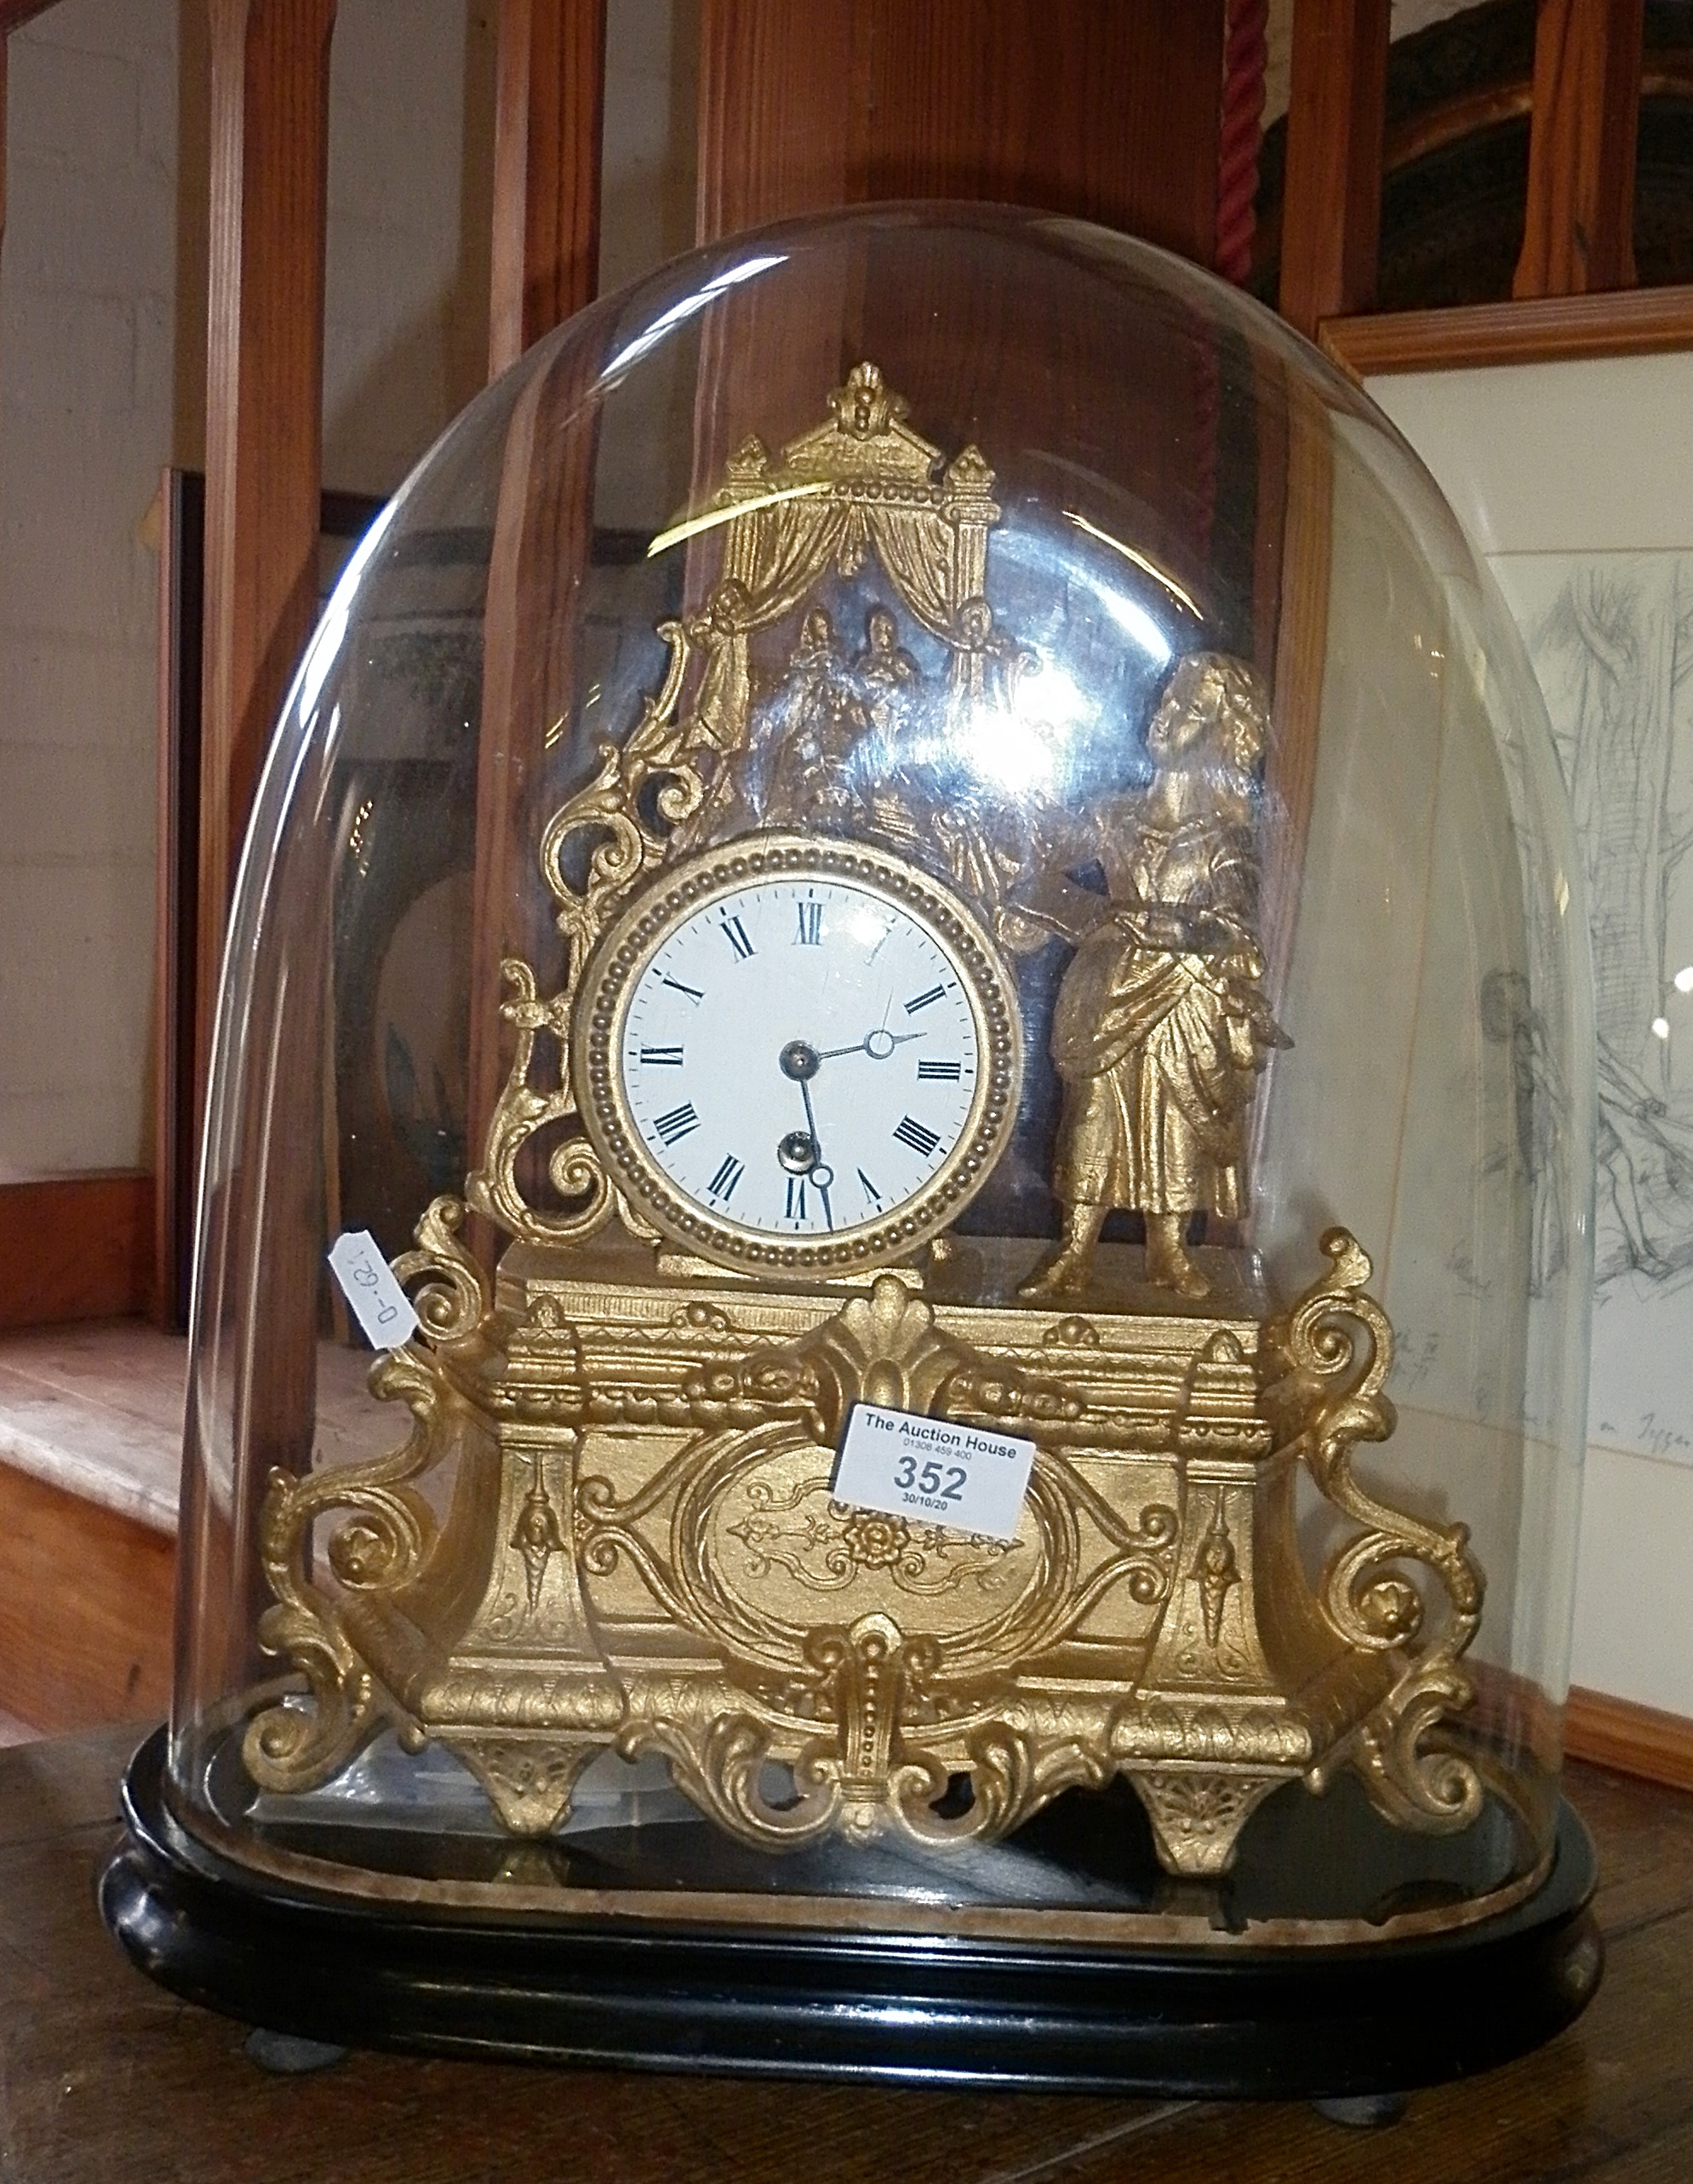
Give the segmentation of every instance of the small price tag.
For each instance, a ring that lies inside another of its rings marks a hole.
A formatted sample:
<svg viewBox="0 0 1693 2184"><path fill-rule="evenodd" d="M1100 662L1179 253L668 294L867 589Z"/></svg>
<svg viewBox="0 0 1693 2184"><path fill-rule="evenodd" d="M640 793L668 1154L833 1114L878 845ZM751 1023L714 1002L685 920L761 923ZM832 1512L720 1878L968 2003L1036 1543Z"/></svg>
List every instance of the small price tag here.
<svg viewBox="0 0 1693 2184"><path fill-rule="evenodd" d="M420 1324L417 1315L369 1232L344 1232L328 1253L329 1264L372 1347L380 1350L393 1350L407 1341Z"/></svg>
<svg viewBox="0 0 1693 2184"><path fill-rule="evenodd" d="M924 1518L961 1530L1007 1541L1015 1535L1036 1449L1033 1442L955 1422L859 1403L850 1413L832 1481L832 1493L838 1501L891 1514Z"/></svg>

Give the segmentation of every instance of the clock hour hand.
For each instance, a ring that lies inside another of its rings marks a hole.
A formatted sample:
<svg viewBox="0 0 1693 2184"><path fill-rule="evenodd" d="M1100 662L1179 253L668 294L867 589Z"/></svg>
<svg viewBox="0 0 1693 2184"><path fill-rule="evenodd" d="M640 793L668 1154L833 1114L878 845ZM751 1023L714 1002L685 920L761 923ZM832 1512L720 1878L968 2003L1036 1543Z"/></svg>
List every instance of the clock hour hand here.
<svg viewBox="0 0 1693 2184"><path fill-rule="evenodd" d="M897 1046L925 1037L922 1031L907 1034L896 1035L879 1027L849 1046L820 1051L815 1058L819 1061L862 1052L877 1061L888 1059Z"/></svg>

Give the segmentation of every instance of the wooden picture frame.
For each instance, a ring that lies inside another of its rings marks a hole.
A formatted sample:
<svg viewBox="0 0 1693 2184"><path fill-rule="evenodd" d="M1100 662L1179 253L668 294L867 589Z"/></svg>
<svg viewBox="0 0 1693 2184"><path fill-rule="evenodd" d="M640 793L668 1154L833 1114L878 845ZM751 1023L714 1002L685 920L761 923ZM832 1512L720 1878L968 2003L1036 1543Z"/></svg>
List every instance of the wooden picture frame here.
<svg viewBox="0 0 1693 2184"><path fill-rule="evenodd" d="M1348 316L1326 318L1318 329L1318 346L1356 381L1392 374L1666 352L1693 348L1693 285L1499 302L1435 310Z"/></svg>

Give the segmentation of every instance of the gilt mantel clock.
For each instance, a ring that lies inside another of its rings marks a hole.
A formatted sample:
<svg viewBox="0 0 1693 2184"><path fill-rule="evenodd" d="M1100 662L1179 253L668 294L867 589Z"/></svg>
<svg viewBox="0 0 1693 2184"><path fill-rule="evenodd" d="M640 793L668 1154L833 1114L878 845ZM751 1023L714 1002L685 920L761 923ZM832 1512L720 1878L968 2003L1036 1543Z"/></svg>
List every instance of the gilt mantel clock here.
<svg viewBox="0 0 1693 2184"><path fill-rule="evenodd" d="M1428 480L1365 403L1263 312L1210 278L1116 236L1030 214L896 208L799 224L679 262L543 342L455 425L363 546L308 655L272 748L231 933L207 1157L184 1503L185 1627L172 1731L138 1757L106 1915L157 1976L264 2023L323 2038L712 2067L1324 2095L1393 2090L1501 2059L1573 2015L1597 1977L1588 1846L1556 1787L1580 1428L1591 1091L1576 1061L1586 1003L1566 811L1521 650ZM370 845L475 779L475 867L397 906ZM323 1265L357 1204L388 1305L375 1365ZM371 1157L340 1115L369 1112L374 1083L395 1112L394 1142L470 1144L456 1188ZM420 654L480 648L480 718L419 700ZM1500 975L1521 982L1508 1041L1479 997Z"/></svg>

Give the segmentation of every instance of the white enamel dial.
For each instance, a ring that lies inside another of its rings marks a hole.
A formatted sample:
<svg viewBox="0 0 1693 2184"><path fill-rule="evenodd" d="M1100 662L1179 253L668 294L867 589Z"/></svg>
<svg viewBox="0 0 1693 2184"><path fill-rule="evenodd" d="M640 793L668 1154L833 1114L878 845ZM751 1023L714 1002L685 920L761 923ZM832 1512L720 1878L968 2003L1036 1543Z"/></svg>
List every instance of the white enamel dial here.
<svg viewBox="0 0 1693 2184"><path fill-rule="evenodd" d="M669 904L616 954L614 990L586 1057L590 1125L621 1180L664 1226L721 1257L792 1259L797 1244L804 1263L893 1254L959 1212L1004 1140L1015 1078L1015 1001L984 933L939 883L878 853L775 838L756 858L717 851L695 862L705 885L672 882Z"/></svg>

